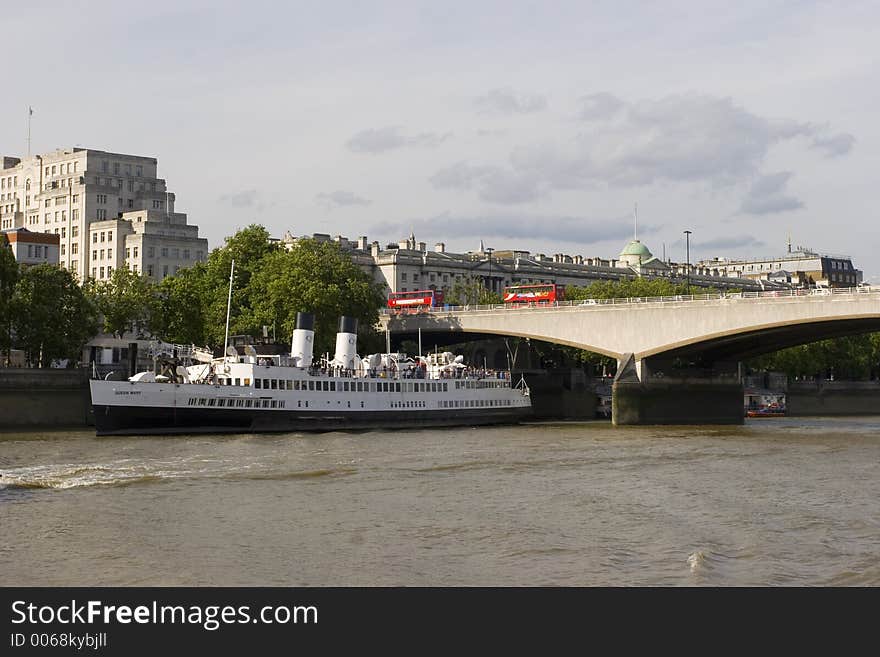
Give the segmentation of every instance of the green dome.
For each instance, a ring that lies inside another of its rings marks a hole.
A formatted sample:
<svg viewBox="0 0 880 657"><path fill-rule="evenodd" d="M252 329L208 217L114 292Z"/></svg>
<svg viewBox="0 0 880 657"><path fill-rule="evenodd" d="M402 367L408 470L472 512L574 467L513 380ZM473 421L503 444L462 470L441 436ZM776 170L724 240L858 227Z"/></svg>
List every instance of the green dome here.
<svg viewBox="0 0 880 657"><path fill-rule="evenodd" d="M626 246L620 254L621 259L625 256L637 256L642 261L652 258L652 255L648 248L638 240L631 240Z"/></svg>

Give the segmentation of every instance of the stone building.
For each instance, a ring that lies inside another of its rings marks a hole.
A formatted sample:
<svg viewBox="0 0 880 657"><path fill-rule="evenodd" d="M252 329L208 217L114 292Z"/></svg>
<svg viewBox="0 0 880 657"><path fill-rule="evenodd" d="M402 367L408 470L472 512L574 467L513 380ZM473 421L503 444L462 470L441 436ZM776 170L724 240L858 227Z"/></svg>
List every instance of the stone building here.
<svg viewBox="0 0 880 657"><path fill-rule="evenodd" d="M688 278L693 287L758 291L766 287L787 287L785 283L773 282L764 283L748 278L714 275L708 267L691 266L689 277L687 265L664 262L653 256L648 248L637 240L627 243L617 260L559 253L549 256L541 253L533 254L525 250L498 250L486 247L481 243L477 250L465 253L448 252L444 243L436 243L431 250L411 233L407 238L381 248L380 243L363 236L354 241L340 235L316 234L307 237L320 241L334 241L351 256L354 262L390 292L401 292L429 289L449 291L456 282L477 279L490 291L501 293L506 286L545 283L583 286L598 281L632 280L636 278L664 278L681 283ZM289 232L279 241L289 248L300 239Z"/></svg>
<svg viewBox="0 0 880 657"><path fill-rule="evenodd" d="M850 256L841 255L821 254L806 247L798 246L794 250L789 242L787 254L777 257L741 259L714 258L710 260L699 261L698 265L710 269L720 276L734 276L760 281L775 281L786 280L797 286L854 287L863 281L863 272L854 267Z"/></svg>
<svg viewBox="0 0 880 657"><path fill-rule="evenodd" d="M63 149L24 158L0 156L0 229L21 228L59 236L59 263L75 274L81 281L91 276L101 279L118 266L125 265L144 273L152 270L157 281L162 278L161 272L191 265L207 256L207 241L198 237L198 227L186 225L186 215L174 212L174 195L167 190L165 179L157 178L157 162L155 158L112 153L93 149ZM111 222L114 227L96 231L91 228L97 222ZM133 255L134 243L138 244L138 256ZM162 249L168 249L168 257L161 257ZM132 235L141 235L131 240L132 246L126 245ZM177 247L179 258L170 255ZM189 258L183 258L184 249L189 252ZM101 245L100 238L102 233L106 241ZM155 255L149 256L151 246Z"/></svg>
<svg viewBox="0 0 880 657"><path fill-rule="evenodd" d="M41 264L48 264L57 265L59 261L59 247L60 237L55 234L38 233L30 231L25 228L15 228L0 231L0 247L4 239L9 245L17 262L22 266L29 266Z"/></svg>

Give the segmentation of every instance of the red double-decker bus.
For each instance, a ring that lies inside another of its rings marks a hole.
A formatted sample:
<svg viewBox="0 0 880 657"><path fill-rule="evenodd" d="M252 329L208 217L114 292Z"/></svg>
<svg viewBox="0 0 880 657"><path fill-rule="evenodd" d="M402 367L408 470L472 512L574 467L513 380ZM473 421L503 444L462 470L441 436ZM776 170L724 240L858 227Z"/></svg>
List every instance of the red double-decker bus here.
<svg viewBox="0 0 880 657"><path fill-rule="evenodd" d="M542 284L524 285L505 287L503 298L504 303L518 304L546 304L564 300L564 286L553 283L549 284Z"/></svg>
<svg viewBox="0 0 880 657"><path fill-rule="evenodd" d="M415 291L389 293L387 303L387 308L401 312L417 312L428 308L442 305L443 301L443 291L428 289Z"/></svg>

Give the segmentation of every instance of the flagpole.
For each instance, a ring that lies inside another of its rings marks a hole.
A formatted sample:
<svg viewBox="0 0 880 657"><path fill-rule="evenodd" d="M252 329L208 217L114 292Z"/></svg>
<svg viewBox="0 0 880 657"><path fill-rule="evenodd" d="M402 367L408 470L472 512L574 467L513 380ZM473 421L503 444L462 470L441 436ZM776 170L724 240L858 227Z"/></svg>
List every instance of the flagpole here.
<svg viewBox="0 0 880 657"><path fill-rule="evenodd" d="M28 133L27 140L28 154L29 158L31 154L31 118L33 113L33 109L29 106L28 111L29 109L28 116Z"/></svg>

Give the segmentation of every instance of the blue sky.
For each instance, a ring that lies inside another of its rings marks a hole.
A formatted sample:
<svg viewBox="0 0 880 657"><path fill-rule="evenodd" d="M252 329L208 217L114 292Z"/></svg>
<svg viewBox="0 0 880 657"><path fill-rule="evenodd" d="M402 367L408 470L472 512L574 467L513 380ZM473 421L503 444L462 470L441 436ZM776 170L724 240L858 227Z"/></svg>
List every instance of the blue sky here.
<svg viewBox="0 0 880 657"><path fill-rule="evenodd" d="M394 242L413 228L421 241L444 241L454 250L476 249L480 239L494 248L525 248L537 252L614 256L632 233L632 207L639 203L640 236L656 254L684 260L683 230L691 229L691 258L783 253L787 239L819 250L851 254L868 277L880 281L879 226L873 215L875 174L880 168L880 132L876 122L880 5L870 2L641 2L312 2L257 2L34 2L3 7L6 101L0 107L0 153L17 154L25 151L27 105L34 106L34 151L74 145L154 156L178 201L214 247L238 228L258 221L274 234L322 232Z"/></svg>

